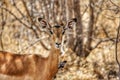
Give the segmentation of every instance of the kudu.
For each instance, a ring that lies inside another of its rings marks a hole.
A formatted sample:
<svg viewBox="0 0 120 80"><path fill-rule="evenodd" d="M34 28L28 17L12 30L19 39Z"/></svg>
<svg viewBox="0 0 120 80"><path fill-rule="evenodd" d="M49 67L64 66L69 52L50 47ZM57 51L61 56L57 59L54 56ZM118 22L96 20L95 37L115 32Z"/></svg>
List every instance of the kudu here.
<svg viewBox="0 0 120 80"><path fill-rule="evenodd" d="M61 49L63 38L66 32L66 30L71 28L72 27L72 23L76 22L76 19L72 19L65 25L67 26L64 26L56 25L52 27L45 19L41 18L37 18L37 19L41 26L40 27L46 32L50 35L51 45L49 56L45 58L37 54L16 54L8 52L2 51L0 51L0 80L52 80L53 76L54 77L58 70L59 57L61 52Z"/></svg>

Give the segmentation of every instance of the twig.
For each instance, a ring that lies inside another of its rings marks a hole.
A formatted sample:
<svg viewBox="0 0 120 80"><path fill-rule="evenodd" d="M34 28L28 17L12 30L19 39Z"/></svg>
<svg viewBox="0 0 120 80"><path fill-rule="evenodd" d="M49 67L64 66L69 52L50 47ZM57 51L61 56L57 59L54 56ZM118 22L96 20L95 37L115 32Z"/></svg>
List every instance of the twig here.
<svg viewBox="0 0 120 80"><path fill-rule="evenodd" d="M10 20L10 22L15 22L16 20L17 19L14 19ZM24 17L19 18L19 20L24 20L22 19L26 18L26 16Z"/></svg>
<svg viewBox="0 0 120 80"><path fill-rule="evenodd" d="M108 33L104 27L102 25L102 28L107 38L114 42L115 40L111 38L110 37Z"/></svg>
<svg viewBox="0 0 120 80"><path fill-rule="evenodd" d="M13 5L16 9L21 15L22 17L26 17L25 16L16 5L15 0L13 0Z"/></svg>
<svg viewBox="0 0 120 80"><path fill-rule="evenodd" d="M0 7L1 8L8 12L13 16L14 16L16 20L17 20L22 24L28 28L31 29L31 27L28 27L28 25L24 23L17 17L16 16L16 15L9 10L1 6Z"/></svg>
<svg viewBox="0 0 120 80"><path fill-rule="evenodd" d="M115 40L113 40L117 38L106 38L107 39L102 39L97 42L96 44L92 49L92 50L98 47L100 43L101 44L103 42L105 42L110 41L115 42Z"/></svg>
<svg viewBox="0 0 120 80"><path fill-rule="evenodd" d="M119 6L112 1L110 0L111 3L117 7L120 8L120 6Z"/></svg>
<svg viewBox="0 0 120 80"><path fill-rule="evenodd" d="M30 2L31 8L31 15L33 18L33 12L35 1L36 0L31 0L31 4Z"/></svg>
<svg viewBox="0 0 120 80"><path fill-rule="evenodd" d="M31 24L36 26L37 30L39 30L40 33L41 31L39 28L34 22L30 14L28 9L24 0L22 0L22 2L26 11L28 16L27 16L29 19L31 23ZM31 29L33 29L34 32L37 38L39 37L36 31L32 26Z"/></svg>
<svg viewBox="0 0 120 80"><path fill-rule="evenodd" d="M4 20L3 9L1 9L1 18L2 16L1 27L2 27L0 35L0 42L2 50L4 50L2 38L3 31L4 29L5 21Z"/></svg>
<svg viewBox="0 0 120 80"><path fill-rule="evenodd" d="M87 4L85 9L81 15L81 17L83 17L85 13L89 7L88 8Z"/></svg>
<svg viewBox="0 0 120 80"><path fill-rule="evenodd" d="M30 14L28 9L24 0L22 0L22 2L26 12L27 12L27 17L31 20L29 21L33 23L31 24L34 24Z"/></svg>
<svg viewBox="0 0 120 80"><path fill-rule="evenodd" d="M118 55L117 48L118 50L118 45L117 45L119 40L119 36L120 26L120 18L119 21L119 25L117 31L116 41L115 46L115 55L116 61L119 67L119 73L118 71L119 75L118 73L119 80L120 80L120 63L118 59Z"/></svg>
<svg viewBox="0 0 120 80"><path fill-rule="evenodd" d="M24 0L22 0L22 2L28 15L28 19L29 18L31 23L33 24L31 25L35 25L37 29L37 31L38 29L40 33L41 32L40 28L35 24L30 14L28 9ZM46 50L49 50L44 44L40 39L41 46L42 45ZM33 27L31 27L34 31L37 37L38 39L39 37L36 31Z"/></svg>
<svg viewBox="0 0 120 80"><path fill-rule="evenodd" d="M34 32L37 37L39 36L37 34L34 28L33 30L33 27L28 27L28 25L23 22L17 17L16 16L16 15L9 10L1 6L0 7L1 8L8 12L13 16L14 16L16 20L17 20L26 27Z"/></svg>
<svg viewBox="0 0 120 80"><path fill-rule="evenodd" d="M33 43L32 43L27 47L18 52L18 54L19 54L24 51L31 47L35 44L40 41L40 43L42 39L45 39L49 37L43 37L45 38L38 39ZM49 49L45 46L48 51ZM44 44L43 43L43 45L44 45Z"/></svg>

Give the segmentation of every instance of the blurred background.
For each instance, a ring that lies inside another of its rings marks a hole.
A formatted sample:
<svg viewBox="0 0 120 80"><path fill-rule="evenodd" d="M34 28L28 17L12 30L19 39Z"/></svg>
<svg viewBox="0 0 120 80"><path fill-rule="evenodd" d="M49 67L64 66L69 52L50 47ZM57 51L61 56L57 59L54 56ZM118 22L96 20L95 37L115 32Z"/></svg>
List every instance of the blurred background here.
<svg viewBox="0 0 120 80"><path fill-rule="evenodd" d="M120 54L120 40L119 36L120 36L119 32L120 24L120 0L0 0L0 50L5 51L11 52L19 54L25 53L27 54L31 53L32 54L39 54L43 56L47 55L48 51L46 51L41 43L46 43L46 46L49 46L49 42L50 42L48 38L45 38L46 34L40 30L40 26L36 20L38 16L39 17L46 19L51 25L60 24L64 25L65 26L67 22L68 21L73 18L77 18L77 22L74 26L71 34L66 35L66 40L63 46L66 52L65 53L65 58L67 61L67 63L64 68L59 70L56 76L55 80L119 80L120 74L119 75L120 66L119 62Z"/></svg>

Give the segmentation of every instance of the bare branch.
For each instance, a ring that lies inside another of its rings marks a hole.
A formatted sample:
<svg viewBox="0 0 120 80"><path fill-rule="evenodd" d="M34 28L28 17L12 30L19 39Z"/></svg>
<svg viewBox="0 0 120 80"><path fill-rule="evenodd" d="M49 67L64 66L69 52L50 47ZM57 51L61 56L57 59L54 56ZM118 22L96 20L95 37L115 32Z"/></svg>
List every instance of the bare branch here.
<svg viewBox="0 0 120 80"><path fill-rule="evenodd" d="M31 24L34 24L30 14L28 9L24 0L22 0L22 2L27 13L27 17L31 20L29 21L33 23Z"/></svg>
<svg viewBox="0 0 120 80"><path fill-rule="evenodd" d="M119 72L118 77L119 75L119 80L120 80L120 63L118 59L118 51L117 53L118 45L119 37L120 25L120 18L119 21L119 25L117 31L116 41L115 46L115 55L116 61L119 67Z"/></svg>
<svg viewBox="0 0 120 80"><path fill-rule="evenodd" d="M14 19L16 19L22 24L28 28L31 29L31 27L28 27L28 25L24 23L13 13L9 10L1 6L0 7L1 8L8 12L13 16L16 18Z"/></svg>
<svg viewBox="0 0 120 80"><path fill-rule="evenodd" d="M108 33L104 27L102 25L102 28L107 38L108 38L114 42L114 41L116 41L111 38L110 37Z"/></svg>
<svg viewBox="0 0 120 80"><path fill-rule="evenodd" d="M17 53L19 54L24 51L28 49L33 46L35 46L33 45L40 41L41 44L41 40L48 38L49 37L43 37L45 38L38 39L34 42L32 43L27 47L26 47ZM43 45L42 46L47 50L49 50L42 42Z"/></svg>
<svg viewBox="0 0 120 80"><path fill-rule="evenodd" d="M24 0L22 0L22 2L26 11L28 16L27 16L32 24L33 25L35 25L37 29L37 31L38 29L40 33L41 31L39 28L34 22L30 14L28 9ZM37 38L39 37L36 31L32 26L31 29L33 29L34 32Z"/></svg>
<svg viewBox="0 0 120 80"><path fill-rule="evenodd" d="M98 47L102 42L106 42L110 41L115 42L115 38L107 38L103 39L100 39L92 49L92 50Z"/></svg>
<svg viewBox="0 0 120 80"><path fill-rule="evenodd" d="M15 1L13 0L13 5L19 13L20 13L22 17L26 17L25 16L16 5Z"/></svg>
<svg viewBox="0 0 120 80"><path fill-rule="evenodd" d="M87 4L85 9L81 15L81 17L83 17L89 7L88 8Z"/></svg>
<svg viewBox="0 0 120 80"><path fill-rule="evenodd" d="M14 16L16 20L17 20L22 24L29 29L31 29L35 34L38 39L38 35L33 27L30 27L19 19L20 18L16 17L16 15L9 10L1 6L0 7L1 8L8 12L13 16Z"/></svg>
<svg viewBox="0 0 120 80"><path fill-rule="evenodd" d="M120 6L119 6L113 2L114 1L109 0L112 4L119 8L120 8Z"/></svg>
<svg viewBox="0 0 120 80"><path fill-rule="evenodd" d="M1 15L2 19L1 24L2 27L0 35L0 42L2 50L4 50L3 41L2 40L2 36L4 28L5 22L4 20L3 9L1 9Z"/></svg>

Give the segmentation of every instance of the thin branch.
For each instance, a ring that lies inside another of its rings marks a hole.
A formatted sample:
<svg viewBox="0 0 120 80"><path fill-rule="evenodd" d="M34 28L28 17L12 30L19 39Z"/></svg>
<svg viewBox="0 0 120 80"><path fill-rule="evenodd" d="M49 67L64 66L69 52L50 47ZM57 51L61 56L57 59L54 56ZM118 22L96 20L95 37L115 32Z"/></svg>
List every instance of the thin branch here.
<svg viewBox="0 0 120 80"><path fill-rule="evenodd" d="M92 49L92 50L98 47L102 42L106 42L110 41L115 42L115 39L117 38L107 38L105 39L100 39Z"/></svg>
<svg viewBox="0 0 120 80"><path fill-rule="evenodd" d="M33 25L35 25L37 29L37 31L38 29L40 33L41 31L39 28L34 22L30 14L28 9L24 0L22 0L22 2L26 11L28 16L27 16L32 24ZM39 37L36 31L32 26L31 29L33 29L34 32L37 38L39 38Z"/></svg>
<svg viewBox="0 0 120 80"><path fill-rule="evenodd" d="M22 0L22 2L26 12L27 12L27 16L30 20L30 23L31 21L33 25L34 23L32 19L28 9L24 0Z"/></svg>
<svg viewBox="0 0 120 80"><path fill-rule="evenodd" d="M120 80L120 63L118 59L118 55L117 48L118 50L118 45L117 45L119 40L119 36L120 26L120 18L119 20L119 25L117 31L116 41L115 46L115 55L116 61L119 67L119 72L118 77L119 75L119 80Z"/></svg>
<svg viewBox="0 0 120 80"><path fill-rule="evenodd" d="M21 20L25 18L27 18L21 11L17 6L15 2L15 0L13 0L13 5L20 14L22 17L18 19L20 19ZM15 21L17 20L12 20ZM27 21L29 24L28 20Z"/></svg>
<svg viewBox="0 0 120 80"><path fill-rule="evenodd" d="M13 19L9 20L9 22L15 22L16 20L17 19ZM20 20L22 20L27 17L22 17L20 18L18 19Z"/></svg>
<svg viewBox="0 0 120 80"><path fill-rule="evenodd" d="M13 5L16 9L21 15L22 17L26 17L25 16L16 5L15 0L13 0Z"/></svg>
<svg viewBox="0 0 120 80"><path fill-rule="evenodd" d="M115 40L111 38L110 37L108 33L104 27L102 25L102 28L107 38L108 38L112 41L114 42Z"/></svg>
<svg viewBox="0 0 120 80"><path fill-rule="evenodd" d="M31 6L31 17L33 17L33 12L35 1L36 0L31 0L30 4ZM32 21L33 21L33 20L32 19ZM32 26L33 26L33 25L32 24Z"/></svg>
<svg viewBox="0 0 120 80"><path fill-rule="evenodd" d="M38 29L40 33L41 31L37 25L36 26L29 12L25 2L26 1L22 0L23 4L28 15L28 19L29 18L31 23L37 27L37 31ZM44 44L40 39L40 41L41 45L47 50L49 50ZM39 38L39 37L36 31L33 27L31 27L34 31L36 34L37 38Z"/></svg>
<svg viewBox="0 0 120 80"><path fill-rule="evenodd" d="M0 42L2 50L4 50L2 38L4 27L5 23L4 18L3 9L1 9L1 18L2 16L1 27L2 27L0 35Z"/></svg>
<svg viewBox="0 0 120 80"><path fill-rule="evenodd" d="M119 8L120 8L120 6L119 6L113 2L114 1L109 0L112 4Z"/></svg>
<svg viewBox="0 0 120 80"><path fill-rule="evenodd" d="M1 6L0 7L1 8L8 12L13 16L14 16L14 18L20 22L22 24L28 28L31 29L31 27L28 27L28 25L24 23L13 13L9 10Z"/></svg>
<svg viewBox="0 0 120 80"><path fill-rule="evenodd" d="M83 17L89 7L88 8L87 4L85 9L81 15L81 17Z"/></svg>
<svg viewBox="0 0 120 80"><path fill-rule="evenodd" d="M14 16L16 20L17 20L22 24L29 29L31 29L35 34L38 39L38 34L37 34L35 29L32 27L28 27L28 25L23 22L17 17L16 16L16 15L9 10L1 6L0 7L1 8L8 12L13 16Z"/></svg>
<svg viewBox="0 0 120 80"><path fill-rule="evenodd" d="M113 20L115 18L119 18L119 16L113 16L106 14L101 14L101 15L110 20ZM110 9L105 9L108 10Z"/></svg>
<svg viewBox="0 0 120 80"><path fill-rule="evenodd" d="M18 54L19 54L24 51L28 49L33 46L35 46L33 45L40 41L41 44L41 40L48 38L49 37L43 37L45 38L38 39L33 43L32 43L27 47L18 52ZM43 46L45 46L46 51L47 50L50 50L46 47L42 42Z"/></svg>

